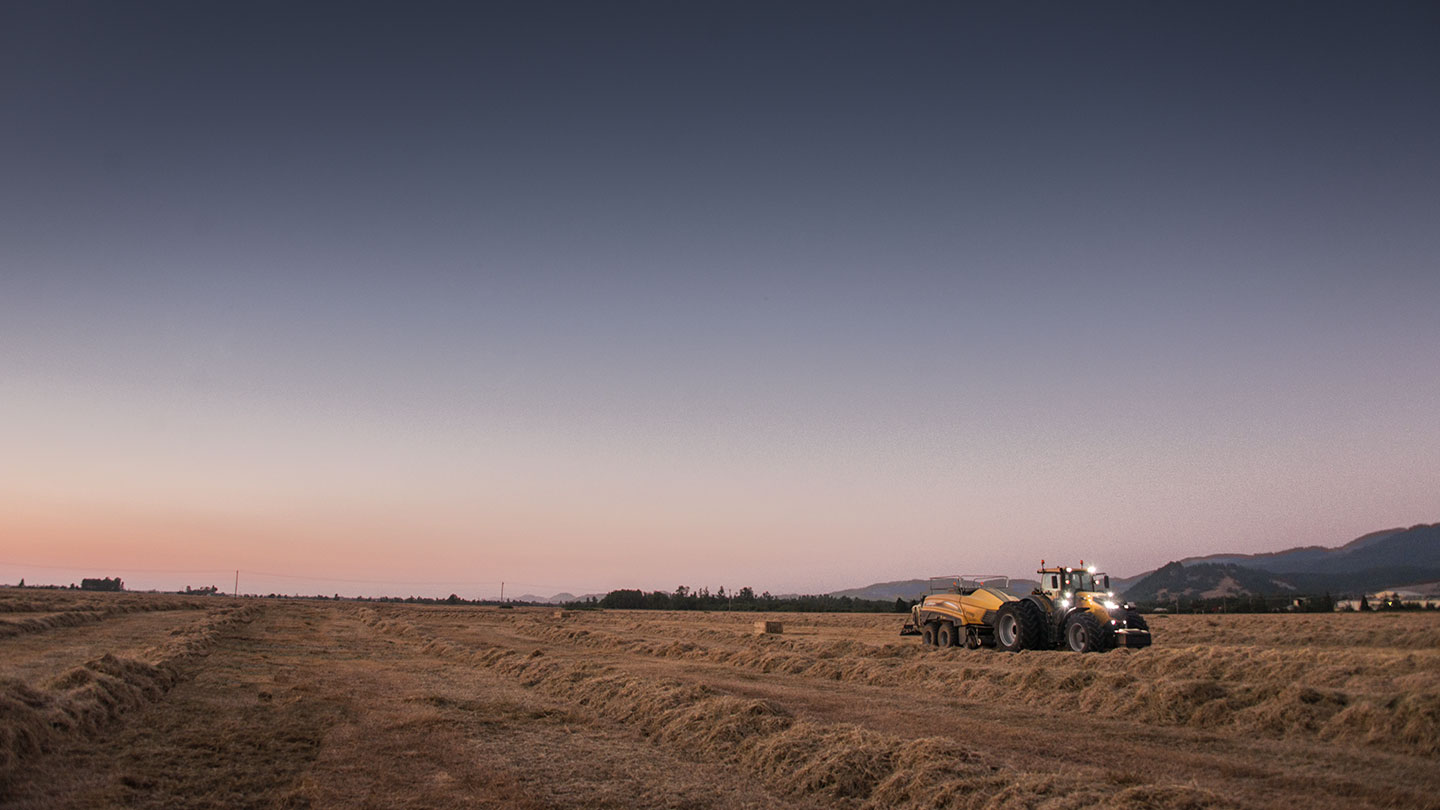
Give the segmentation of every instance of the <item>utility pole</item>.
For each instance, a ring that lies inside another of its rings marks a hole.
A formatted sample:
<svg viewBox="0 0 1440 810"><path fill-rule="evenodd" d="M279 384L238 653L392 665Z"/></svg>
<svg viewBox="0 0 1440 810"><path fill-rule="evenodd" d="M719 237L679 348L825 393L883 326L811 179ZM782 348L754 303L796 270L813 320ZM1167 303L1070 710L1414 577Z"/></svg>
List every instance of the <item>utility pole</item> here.
<svg viewBox="0 0 1440 810"><path fill-rule="evenodd" d="M500 594L500 600L503 604L505 600L504 597L504 588L505 584L502 580Z"/></svg>
<svg viewBox="0 0 1440 810"><path fill-rule="evenodd" d="M236 570L235 575L235 582L233 596L238 598L238 575L240 571Z"/></svg>

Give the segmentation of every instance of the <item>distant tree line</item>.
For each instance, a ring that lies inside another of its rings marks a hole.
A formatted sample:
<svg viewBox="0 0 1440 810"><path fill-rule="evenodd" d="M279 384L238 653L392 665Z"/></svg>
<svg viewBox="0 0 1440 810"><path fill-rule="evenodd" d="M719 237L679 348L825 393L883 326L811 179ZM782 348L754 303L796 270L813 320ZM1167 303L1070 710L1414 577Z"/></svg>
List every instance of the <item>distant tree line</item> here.
<svg viewBox="0 0 1440 810"><path fill-rule="evenodd" d="M15 587L42 590L80 590L79 586L74 583L68 585L44 584L29 584L22 578ZM10 587L8 586L0 586L1 587Z"/></svg>
<svg viewBox="0 0 1440 810"><path fill-rule="evenodd" d="M577 609L594 608L615 609L662 610L811 612L865 612L876 613L909 611L910 603L900 598L894 601L859 599L847 596L809 595L777 597L765 592L757 595L749 586L727 593L723 586L712 592L707 588L692 589L682 585L669 593L658 591L647 592L637 589L614 590L597 599L593 597L565 603L565 607Z"/></svg>
<svg viewBox="0 0 1440 810"><path fill-rule="evenodd" d="M728 593L722 586L713 593L706 588L693 589L681 586L671 593L633 589L614 590L601 597L590 597L563 603L563 607L571 609L642 609L659 610L813 612L904 613L916 602L899 599L893 601L860 599L847 596L807 595L777 597L765 592L758 595L748 586ZM454 605L503 607L522 606L554 606L550 603L513 600L467 599L454 594L442 598L422 596L343 597L339 595L271 593L245 595L250 598L314 600L427 605ZM68 589L123 591L121 579L84 579L81 586L70 585ZM218 595L223 593L217 586L187 587L181 593L193 595ZM65 586L31 586L31 588L64 589Z"/></svg>
<svg viewBox="0 0 1440 810"><path fill-rule="evenodd" d="M649 592L633 589L611 591L601 598L592 597L561 603L566 609L626 609L736 611L906 613L915 602L898 599L892 601L859 599L847 596L811 595L776 597L767 592L757 595L748 586L729 594L722 588L713 593L704 588L695 590L682 586L672 593ZM340 596L268 593L264 594L247 594L250 598L315 600L428 605L509 606L553 606L552 604L517 600L467 599L454 594L444 598L417 596L344 597ZM208 589L188 591L195 594L206 593Z"/></svg>
<svg viewBox="0 0 1440 810"><path fill-rule="evenodd" d="M417 596L387 596L371 597L367 596L343 597L337 593L332 596L320 595L270 593L268 594L246 594L246 597L274 599L293 599L407 604L442 605L496 606L504 604L514 604L527 605L540 603L516 602L504 603L495 599L467 599L454 594L444 598Z"/></svg>
<svg viewBox="0 0 1440 810"><path fill-rule="evenodd" d="M1137 603L1142 610L1162 609L1178 613L1264 613L1287 612L1310 613L1329 613L1335 610L1335 602L1331 595L1327 592L1320 596L1267 595L1253 594L1223 597L1177 597L1166 599L1144 600Z"/></svg>

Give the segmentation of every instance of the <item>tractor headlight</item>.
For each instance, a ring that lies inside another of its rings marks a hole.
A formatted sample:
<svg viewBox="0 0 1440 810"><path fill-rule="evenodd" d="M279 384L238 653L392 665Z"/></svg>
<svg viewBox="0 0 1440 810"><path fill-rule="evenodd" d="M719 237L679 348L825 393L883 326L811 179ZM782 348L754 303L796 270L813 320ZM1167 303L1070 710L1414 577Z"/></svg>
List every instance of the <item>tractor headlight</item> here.
<svg viewBox="0 0 1440 810"><path fill-rule="evenodd" d="M1067 598L1063 598L1065 599L1061 599L1059 603L1062 608L1068 608L1070 604L1070 600Z"/></svg>
<svg viewBox="0 0 1440 810"><path fill-rule="evenodd" d="M1102 604L1107 610L1114 611L1119 609L1119 605L1115 602L1110 600L1105 600Z"/></svg>

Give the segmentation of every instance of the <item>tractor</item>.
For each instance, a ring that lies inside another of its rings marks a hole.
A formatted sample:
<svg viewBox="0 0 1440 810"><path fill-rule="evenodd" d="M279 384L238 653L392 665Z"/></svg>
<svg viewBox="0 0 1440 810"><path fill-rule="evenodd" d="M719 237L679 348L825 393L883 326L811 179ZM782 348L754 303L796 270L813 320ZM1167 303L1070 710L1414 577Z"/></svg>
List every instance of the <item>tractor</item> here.
<svg viewBox="0 0 1440 810"><path fill-rule="evenodd" d="M921 635L924 645L940 647L994 647L1007 650L1067 648L1077 652L1102 652L1115 647L1139 648L1151 645L1149 626L1132 604L1118 601L1109 589L1109 575L1096 572L1094 567L1046 567L1042 559L1039 586L1023 597L1010 590L1008 577L974 576L932 578L930 592L913 608L911 617L901 630L901 635Z"/></svg>

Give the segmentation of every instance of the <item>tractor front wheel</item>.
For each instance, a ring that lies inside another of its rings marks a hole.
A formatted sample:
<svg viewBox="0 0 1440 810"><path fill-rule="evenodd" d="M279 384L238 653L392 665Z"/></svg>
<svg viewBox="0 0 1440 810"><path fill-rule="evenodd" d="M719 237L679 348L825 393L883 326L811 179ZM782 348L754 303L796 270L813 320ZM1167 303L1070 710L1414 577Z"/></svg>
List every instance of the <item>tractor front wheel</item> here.
<svg viewBox="0 0 1440 810"><path fill-rule="evenodd" d="M1066 622L1066 639L1069 649L1075 652L1088 652L1105 651L1105 639L1102 628L1097 619L1091 614L1087 612L1073 614Z"/></svg>

